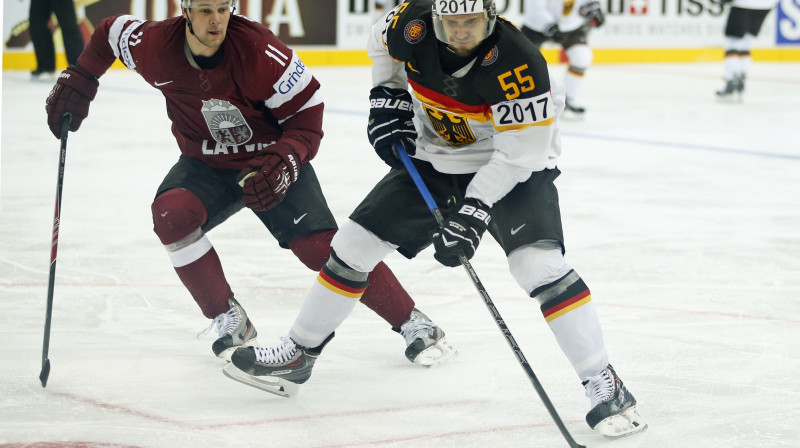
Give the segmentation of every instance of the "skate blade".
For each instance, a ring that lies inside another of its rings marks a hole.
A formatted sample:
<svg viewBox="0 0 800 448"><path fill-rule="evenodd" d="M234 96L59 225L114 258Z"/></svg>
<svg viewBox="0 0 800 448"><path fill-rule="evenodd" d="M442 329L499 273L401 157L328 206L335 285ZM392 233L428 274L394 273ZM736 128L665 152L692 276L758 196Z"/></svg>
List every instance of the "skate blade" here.
<svg viewBox="0 0 800 448"><path fill-rule="evenodd" d="M295 383L276 377L261 377L250 375L237 368L233 363L228 363L222 370L225 376L233 380L264 391L287 398L296 395L299 390L299 386Z"/></svg>
<svg viewBox="0 0 800 448"><path fill-rule="evenodd" d="M244 347L259 346L257 338L252 338L241 345L237 346L230 347L220 353L217 357L223 359L228 362L230 362L232 354L237 348Z"/></svg>
<svg viewBox="0 0 800 448"><path fill-rule="evenodd" d="M446 337L444 337L435 344L427 348L419 353L413 362L424 366L429 367L443 363L457 356L458 351L447 342Z"/></svg>
<svg viewBox="0 0 800 448"><path fill-rule="evenodd" d="M638 413L635 405L622 413L614 416L609 417L600 422L595 428L600 434L609 439L617 439L630 436L644 431L648 426Z"/></svg>

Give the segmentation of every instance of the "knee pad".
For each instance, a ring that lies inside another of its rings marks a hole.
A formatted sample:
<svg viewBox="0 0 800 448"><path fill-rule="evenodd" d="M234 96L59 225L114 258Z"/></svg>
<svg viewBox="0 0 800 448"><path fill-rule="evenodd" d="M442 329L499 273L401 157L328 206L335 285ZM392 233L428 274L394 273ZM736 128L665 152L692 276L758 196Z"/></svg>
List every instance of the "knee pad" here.
<svg viewBox="0 0 800 448"><path fill-rule="evenodd" d="M341 261L351 268L361 272L371 272L387 255L396 250L396 246L381 239L352 220L347 220L332 239L331 247Z"/></svg>
<svg viewBox="0 0 800 448"><path fill-rule="evenodd" d="M566 49L565 52L569 60L569 69L582 74L591 64L593 60L593 53L590 47L585 44L576 44Z"/></svg>
<svg viewBox="0 0 800 448"><path fill-rule="evenodd" d="M328 273L332 274L350 283L351 282L358 283L367 281L369 276L369 272L363 272L353 269L339 258L335 251L332 250L329 258L325 265L324 270Z"/></svg>
<svg viewBox="0 0 800 448"><path fill-rule="evenodd" d="M151 207L154 231L165 246L175 243L200 229L207 219L207 211L198 197L188 190L180 188L176 188L164 192L155 199Z"/></svg>
<svg viewBox="0 0 800 448"><path fill-rule="evenodd" d="M509 268L512 275L520 286L529 294L533 293L537 288L551 283L563 277L573 269L565 262L559 242L554 241L542 241L514 250L508 257Z"/></svg>

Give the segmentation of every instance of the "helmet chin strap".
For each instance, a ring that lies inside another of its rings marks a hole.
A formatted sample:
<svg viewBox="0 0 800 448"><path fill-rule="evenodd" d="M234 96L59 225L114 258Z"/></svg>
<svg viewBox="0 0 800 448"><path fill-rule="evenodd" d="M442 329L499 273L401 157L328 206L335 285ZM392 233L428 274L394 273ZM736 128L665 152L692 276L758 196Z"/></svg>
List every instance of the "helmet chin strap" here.
<svg viewBox="0 0 800 448"><path fill-rule="evenodd" d="M191 34L197 38L193 29L193 27L190 19L189 18L188 9L190 8L182 8L184 15L185 20L187 24L189 30Z"/></svg>

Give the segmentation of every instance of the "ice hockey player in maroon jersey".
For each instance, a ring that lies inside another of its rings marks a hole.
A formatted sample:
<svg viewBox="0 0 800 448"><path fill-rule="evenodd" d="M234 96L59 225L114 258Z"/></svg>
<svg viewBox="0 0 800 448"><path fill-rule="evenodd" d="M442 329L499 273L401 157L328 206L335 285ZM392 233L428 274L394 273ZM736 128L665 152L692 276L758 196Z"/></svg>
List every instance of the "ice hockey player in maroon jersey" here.
<svg viewBox="0 0 800 448"><path fill-rule="evenodd" d="M370 272L386 256L395 251L411 259L433 243L435 259L445 266L460 266L460 256L473 257L485 232L495 239L505 252L511 275L541 311L558 344L575 371L591 404L585 421L602 435L615 439L643 431L648 425L637 411L637 402L610 363L600 323L587 284L564 258L565 246L555 179L561 174L556 164L561 151L559 117L564 108L564 87L552 81L542 54L514 25L497 16L493 0L409 0L402 3L373 25L367 47L373 63L367 135L377 154L392 168L366 196L331 242L333 254L311 287L298 317L280 344L270 347L238 347L225 369L229 377L266 390L269 382L290 390L307 381L329 337L355 306L349 292L363 287ZM435 201L444 209L445 223L440 228L394 149L398 143L406 149ZM314 311L322 302L332 307L324 322Z"/></svg>
<svg viewBox="0 0 800 448"><path fill-rule="evenodd" d="M179 277L207 318L212 319L207 332L216 324L219 337L212 345L213 353L228 360L235 347L255 345L257 332L226 280L219 258L206 233L246 206L250 208L283 248L291 250L306 267L317 272L330 257L330 241L338 229L310 162L317 153L322 137L323 102L317 81L302 60L263 25L235 14L236 0L182 0L182 15L162 21L143 21L129 15L118 15L101 20L77 62L61 73L47 100L48 126L58 138L63 116L71 115L70 131L78 130L97 91L100 78L117 59L165 95L168 116L181 154L158 188L152 206L153 227ZM410 361L429 366L453 354L441 329L419 310L387 266L382 264L372 271L361 301L387 321L406 340L406 355Z"/></svg>

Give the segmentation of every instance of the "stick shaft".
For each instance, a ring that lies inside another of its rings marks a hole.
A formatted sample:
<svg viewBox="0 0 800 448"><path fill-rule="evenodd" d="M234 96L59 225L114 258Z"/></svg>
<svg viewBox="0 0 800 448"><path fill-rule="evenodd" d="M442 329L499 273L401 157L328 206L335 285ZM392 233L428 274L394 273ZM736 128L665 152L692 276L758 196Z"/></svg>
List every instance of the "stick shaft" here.
<svg viewBox="0 0 800 448"><path fill-rule="evenodd" d="M57 254L61 213L61 208L66 151L67 140L69 128L71 121L71 117L68 112L62 119L61 133L60 138L60 152L57 183L51 243L51 251L47 298L45 323L44 330L42 354L42 369L39 376L42 387L46 387L49 376L50 369L49 352L50 332L51 326Z"/></svg>

